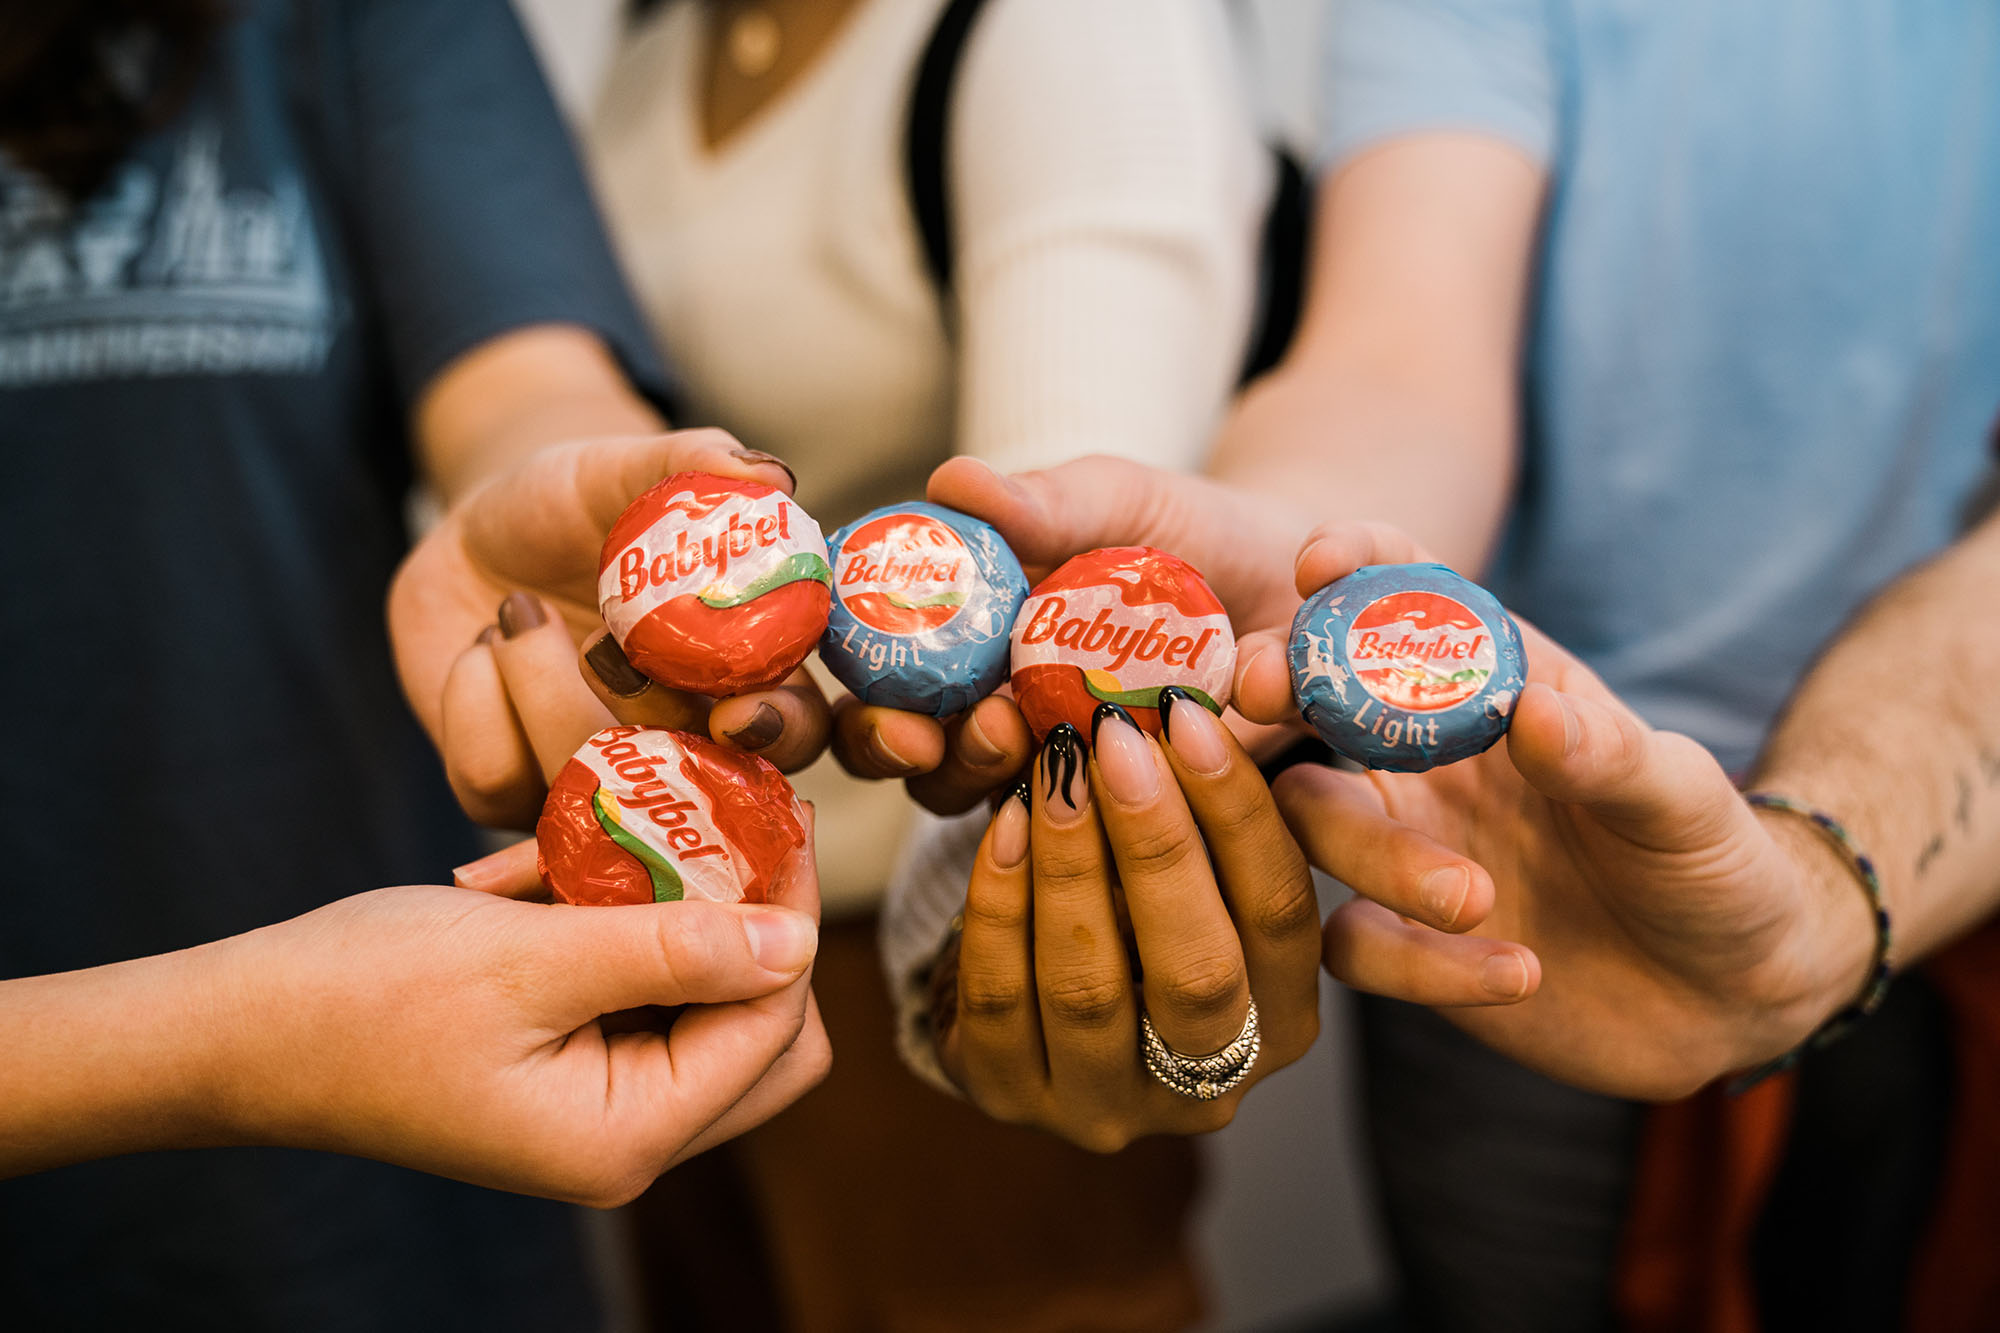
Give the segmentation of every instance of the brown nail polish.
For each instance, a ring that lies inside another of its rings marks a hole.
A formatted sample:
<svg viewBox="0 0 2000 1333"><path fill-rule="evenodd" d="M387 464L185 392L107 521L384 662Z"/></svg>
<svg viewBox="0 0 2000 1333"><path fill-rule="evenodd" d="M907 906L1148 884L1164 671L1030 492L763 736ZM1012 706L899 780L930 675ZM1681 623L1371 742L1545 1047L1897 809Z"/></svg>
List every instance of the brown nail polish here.
<svg viewBox="0 0 2000 1333"><path fill-rule="evenodd" d="M526 632L540 627L546 623L547 618L539 600L527 593L518 591L508 595L500 605L497 618L501 635L510 640Z"/></svg>
<svg viewBox="0 0 2000 1333"><path fill-rule="evenodd" d="M777 466L785 472L795 491L797 484L796 472L782 459L764 451L746 448L732 449L732 456L744 461L756 464L769 464Z"/></svg>
<svg viewBox="0 0 2000 1333"><path fill-rule="evenodd" d="M748 751L761 750L774 742L783 734L784 724L782 716L775 707L766 703L759 705L748 721L738 728L725 732L727 739L739 748Z"/></svg>
<svg viewBox="0 0 2000 1333"><path fill-rule="evenodd" d="M594 674L613 695L622 698L634 697L649 688L652 682L631 663L614 637L606 632L585 651L585 658Z"/></svg>
<svg viewBox="0 0 2000 1333"><path fill-rule="evenodd" d="M479 646L490 645L499 635L499 628L497 624L489 624L476 637L475 644Z"/></svg>

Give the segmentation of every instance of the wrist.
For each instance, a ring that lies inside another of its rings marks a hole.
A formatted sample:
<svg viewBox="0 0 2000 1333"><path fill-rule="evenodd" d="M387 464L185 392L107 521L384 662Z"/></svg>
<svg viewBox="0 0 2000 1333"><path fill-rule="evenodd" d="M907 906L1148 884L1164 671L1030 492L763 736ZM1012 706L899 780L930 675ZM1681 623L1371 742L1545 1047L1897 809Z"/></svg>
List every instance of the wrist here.
<svg viewBox="0 0 2000 1333"><path fill-rule="evenodd" d="M1866 989L1874 967L1878 944L1875 913L1862 881L1846 856L1807 819L1783 810L1759 809L1756 816L1790 873L1793 905L1790 930L1773 956L1788 983L1778 994L1770 1010L1772 1020L1745 1068L1782 1055L1802 1045L1835 1016L1858 1001Z"/></svg>

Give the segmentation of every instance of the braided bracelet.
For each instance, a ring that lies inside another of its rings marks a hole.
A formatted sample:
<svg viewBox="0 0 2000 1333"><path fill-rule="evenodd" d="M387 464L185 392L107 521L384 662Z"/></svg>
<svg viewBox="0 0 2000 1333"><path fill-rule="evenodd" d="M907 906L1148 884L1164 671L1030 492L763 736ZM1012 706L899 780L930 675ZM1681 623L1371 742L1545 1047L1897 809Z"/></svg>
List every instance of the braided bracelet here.
<svg viewBox="0 0 2000 1333"><path fill-rule="evenodd" d="M1753 808L1773 810L1807 820L1840 853L1859 880L1873 911L1876 941L1870 973L1857 999L1829 1018L1800 1045L1732 1081L1728 1090L1738 1094L1771 1076L1796 1066L1809 1051L1821 1048L1840 1038L1881 1006L1892 979L1893 929L1880 877L1871 858L1863 852L1846 828L1827 813L1769 792L1749 792L1744 798Z"/></svg>

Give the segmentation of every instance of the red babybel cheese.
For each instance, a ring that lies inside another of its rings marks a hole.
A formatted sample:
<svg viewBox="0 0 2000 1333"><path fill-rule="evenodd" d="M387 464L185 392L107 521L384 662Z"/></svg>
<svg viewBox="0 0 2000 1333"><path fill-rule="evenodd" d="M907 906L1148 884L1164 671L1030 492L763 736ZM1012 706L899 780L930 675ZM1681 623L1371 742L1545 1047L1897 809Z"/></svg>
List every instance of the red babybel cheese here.
<svg viewBox="0 0 2000 1333"><path fill-rule="evenodd" d="M724 902L767 902L787 863L806 843L805 814L788 780L769 762L688 733L621 725L594 734L556 776L537 826L538 866L543 883L558 900L572 904L603 905L701 899Z"/></svg>
<svg viewBox="0 0 2000 1333"><path fill-rule="evenodd" d="M1065 720L1088 736L1092 714L1102 701L1123 706L1142 729L1159 734L1159 690L1175 685L1218 714L1228 699L1236 645L1226 611L1197 570L1176 556L1147 547L1122 547L1086 552L1064 563L1030 593L1014 624L1011 660L1013 694L1037 739Z"/></svg>
<svg viewBox="0 0 2000 1333"><path fill-rule="evenodd" d="M670 476L637 498L612 528L601 554L598 593L601 614L631 662L649 677L671 687L719 697L764 688L782 681L810 654L828 623L831 577L825 540L816 522L782 490L760 483L691 472Z"/></svg>

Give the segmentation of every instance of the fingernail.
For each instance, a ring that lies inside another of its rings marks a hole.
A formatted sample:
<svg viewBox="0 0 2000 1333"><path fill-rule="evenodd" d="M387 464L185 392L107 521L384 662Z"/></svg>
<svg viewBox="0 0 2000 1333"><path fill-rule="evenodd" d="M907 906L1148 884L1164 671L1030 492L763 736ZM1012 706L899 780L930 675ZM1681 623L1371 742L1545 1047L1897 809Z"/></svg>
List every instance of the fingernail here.
<svg viewBox="0 0 2000 1333"><path fill-rule="evenodd" d="M585 657L594 674L613 695L622 698L629 698L642 693L653 683L631 663L615 638L608 632L603 634L586 650Z"/></svg>
<svg viewBox="0 0 2000 1333"><path fill-rule="evenodd" d="M1580 742L1580 722L1569 699L1559 691L1555 691L1555 696L1561 709L1564 726L1564 742L1563 755L1566 759L1575 752Z"/></svg>
<svg viewBox="0 0 2000 1333"><path fill-rule="evenodd" d="M516 592L508 595L500 605L497 617L499 629L503 637L511 640L546 623L546 615L538 599L524 592Z"/></svg>
<svg viewBox="0 0 2000 1333"><path fill-rule="evenodd" d="M1462 910L1470 888L1470 873L1462 866L1448 866L1435 869L1423 875L1418 882L1418 899L1434 921L1448 926L1455 923Z"/></svg>
<svg viewBox="0 0 2000 1333"><path fill-rule="evenodd" d="M727 739L740 749L748 751L761 750L774 742L783 734L784 724L782 714L770 703L760 703L747 722L737 728L724 732Z"/></svg>
<svg viewBox="0 0 2000 1333"><path fill-rule="evenodd" d="M742 921L753 956L759 965L772 972L787 973L800 971L810 963L816 950L817 928L808 916L789 911L761 911L744 913Z"/></svg>
<svg viewBox="0 0 2000 1333"><path fill-rule="evenodd" d="M769 464L777 466L785 472L794 490L797 484L796 472L782 459L764 451L746 448L738 448L731 451L733 456L741 460L755 464Z"/></svg>
<svg viewBox="0 0 2000 1333"><path fill-rule="evenodd" d="M1160 691L1160 707L1163 735L1174 752L1191 771L1206 776L1218 775L1228 764L1228 752L1222 733L1222 724L1211 712L1183 690L1170 686Z"/></svg>
<svg viewBox="0 0 2000 1333"><path fill-rule="evenodd" d="M870 730L867 741L867 747L879 763L902 772L914 772L918 766L895 751L882 736L879 730Z"/></svg>
<svg viewBox="0 0 2000 1333"><path fill-rule="evenodd" d="M1049 734L1041 754L1045 811L1052 822L1061 825L1079 820L1087 795L1087 787L1081 759L1082 737L1073 726L1065 722L1057 725Z"/></svg>
<svg viewBox="0 0 2000 1333"><path fill-rule="evenodd" d="M1006 756L988 737L979 723L976 710L968 714L960 730L959 747L961 758L973 767L987 767L1001 762Z"/></svg>
<svg viewBox="0 0 2000 1333"><path fill-rule="evenodd" d="M481 646L490 645L499 635L499 626L495 624L489 624L476 637L475 644Z"/></svg>
<svg viewBox="0 0 2000 1333"><path fill-rule="evenodd" d="M1022 863L1028 853L1029 835L1028 805L1024 795L1026 787L1020 787L1004 801L995 817L991 847L991 857L997 867L1004 870L1011 869Z"/></svg>
<svg viewBox="0 0 2000 1333"><path fill-rule="evenodd" d="M1510 952L1490 956L1480 965L1480 983L1490 994L1503 999L1520 999L1527 993L1528 975L1525 963L1518 953Z"/></svg>
<svg viewBox="0 0 2000 1333"><path fill-rule="evenodd" d="M1159 791L1159 778L1150 747L1126 710L1114 703L1102 702L1095 711L1092 720L1092 746L1107 792L1122 804L1135 807L1150 801Z"/></svg>

